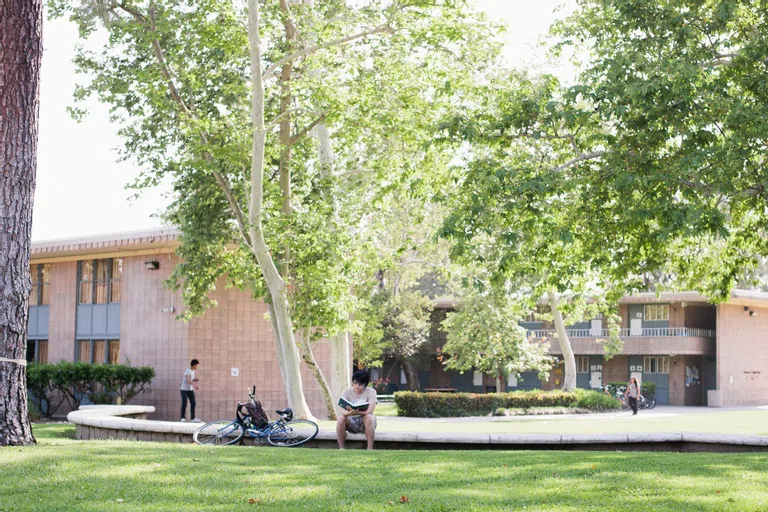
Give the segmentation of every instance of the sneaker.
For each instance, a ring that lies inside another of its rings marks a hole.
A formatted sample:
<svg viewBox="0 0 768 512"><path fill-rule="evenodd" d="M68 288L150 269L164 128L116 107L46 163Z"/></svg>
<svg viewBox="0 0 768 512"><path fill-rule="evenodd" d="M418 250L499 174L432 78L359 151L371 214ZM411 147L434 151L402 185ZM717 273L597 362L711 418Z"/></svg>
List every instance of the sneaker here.
<svg viewBox="0 0 768 512"><path fill-rule="evenodd" d="M201 419L197 418L194 419L190 421L196 423L201 423L202 421Z"/></svg>
<svg viewBox="0 0 768 512"><path fill-rule="evenodd" d="M188 421L184 418L182 418L181 417L180 422L185 422Z"/></svg>

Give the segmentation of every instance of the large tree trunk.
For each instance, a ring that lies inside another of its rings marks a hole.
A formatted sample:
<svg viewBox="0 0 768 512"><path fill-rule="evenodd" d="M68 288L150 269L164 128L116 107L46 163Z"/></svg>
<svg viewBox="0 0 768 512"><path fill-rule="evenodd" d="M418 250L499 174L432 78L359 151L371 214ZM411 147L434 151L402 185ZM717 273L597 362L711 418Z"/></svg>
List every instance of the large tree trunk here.
<svg viewBox="0 0 768 512"><path fill-rule="evenodd" d="M302 358L317 382L326 405L329 419L333 420L337 419L336 414L334 396L326 378L316 360L311 347L310 336L308 333L304 338L299 334L297 337L297 342L300 349Z"/></svg>
<svg viewBox="0 0 768 512"><path fill-rule="evenodd" d="M419 391L420 385L417 365L413 361L406 359L401 359L400 362L406 377L406 381L409 391Z"/></svg>
<svg viewBox="0 0 768 512"><path fill-rule="evenodd" d="M340 396L341 392L349 385L351 374L351 357L349 345L349 334L345 332L330 337L331 375L331 389L335 396ZM317 125L318 151L319 161L321 172L329 176L332 171L333 165L333 150L330 130L326 123L322 122ZM338 202L335 193L329 198L333 203L333 216L338 219Z"/></svg>
<svg viewBox="0 0 768 512"><path fill-rule="evenodd" d="M550 290L548 294L551 309L559 343L563 355L564 365L563 391L573 391L576 387L576 369L575 358L559 307L559 298L556 290Z"/></svg>
<svg viewBox="0 0 768 512"><path fill-rule="evenodd" d="M262 71L262 53L260 33L260 9L259 0L248 0L248 30L251 58L252 96L253 138L251 173L251 195L249 203L249 233L254 252L267 284L272 301L276 326L275 339L278 351L284 357L285 383L288 403L297 418L313 418L305 398L303 390L298 350L295 342L292 321L288 302L287 287L277 268L268 248L263 234L262 221L264 174L264 160L266 140L266 129L264 121L265 98Z"/></svg>
<svg viewBox="0 0 768 512"><path fill-rule="evenodd" d="M42 0L0 0L0 181L2 185L2 200L0 204L0 218L3 224L0 233L0 446L35 444L28 415L26 381L26 339L28 315L28 302L31 285L29 270L32 211L35 182L38 134L40 68L42 52Z"/></svg>

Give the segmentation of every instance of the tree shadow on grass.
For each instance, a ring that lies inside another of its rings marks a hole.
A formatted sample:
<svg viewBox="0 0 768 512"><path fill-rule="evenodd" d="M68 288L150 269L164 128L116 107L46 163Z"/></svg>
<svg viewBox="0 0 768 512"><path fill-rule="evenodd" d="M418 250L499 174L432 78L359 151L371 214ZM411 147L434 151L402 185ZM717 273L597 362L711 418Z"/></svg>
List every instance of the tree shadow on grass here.
<svg viewBox="0 0 768 512"><path fill-rule="evenodd" d="M650 453L626 452L401 451L325 450L233 447L216 448L177 444L125 442L77 442L62 446L44 446L0 456L0 464L8 484L0 499L0 509L17 508L22 496L37 495L49 500L30 509L102 510L110 508L152 510L192 509L225 510L252 505L277 510L381 510L387 507L405 505L414 510L685 510L764 510L768 505L764 491L768 483L766 454Z"/></svg>

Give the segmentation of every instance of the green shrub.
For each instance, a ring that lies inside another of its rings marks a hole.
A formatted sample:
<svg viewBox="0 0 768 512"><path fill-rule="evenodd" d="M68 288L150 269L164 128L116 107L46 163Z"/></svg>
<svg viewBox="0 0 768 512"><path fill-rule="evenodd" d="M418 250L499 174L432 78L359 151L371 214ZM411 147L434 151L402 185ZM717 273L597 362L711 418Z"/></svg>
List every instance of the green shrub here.
<svg viewBox="0 0 768 512"><path fill-rule="evenodd" d="M546 392L537 390L531 391L518 391L506 393L473 394L469 393L437 393L399 392L395 393L395 402L399 416L422 417L447 417L480 416L491 415L498 409L526 408L539 407L569 407L577 401L576 394L557 391Z"/></svg>
<svg viewBox="0 0 768 512"><path fill-rule="evenodd" d="M591 390L577 389L575 392L577 396L577 400L574 405L574 407L598 411L607 411L620 409L620 402L615 398L602 392Z"/></svg>
<svg viewBox="0 0 768 512"><path fill-rule="evenodd" d="M31 401L42 413L46 417L51 417L63 402L67 402L71 410L78 409L83 398L87 397L90 402L96 404L112 404L119 398L124 405L141 392L150 391L150 384L155 375L153 367L133 367L126 365L89 364L80 362L67 362L63 361L55 364L30 364L27 370L27 382L31 395Z"/></svg>
<svg viewBox="0 0 768 512"><path fill-rule="evenodd" d="M41 410L33 400L29 399L27 404L28 406L28 411L29 419L34 422L40 420L43 416Z"/></svg>

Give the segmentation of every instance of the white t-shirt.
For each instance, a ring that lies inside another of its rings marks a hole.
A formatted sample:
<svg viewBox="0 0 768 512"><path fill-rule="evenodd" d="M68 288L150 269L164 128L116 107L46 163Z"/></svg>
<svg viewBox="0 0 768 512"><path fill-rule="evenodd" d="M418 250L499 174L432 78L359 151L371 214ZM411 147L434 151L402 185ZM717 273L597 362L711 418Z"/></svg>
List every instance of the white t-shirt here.
<svg viewBox="0 0 768 512"><path fill-rule="evenodd" d="M189 379L194 382L195 376L195 371L190 368L187 368L184 373L182 380L180 389L183 391L189 391L194 389L191 384L187 380L186 378L189 374Z"/></svg>
<svg viewBox="0 0 768 512"><path fill-rule="evenodd" d="M350 387L342 392L341 397L351 404L355 405L362 404L367 402L371 404L377 403L377 392L371 387L366 387L361 395L356 395L354 387Z"/></svg>

